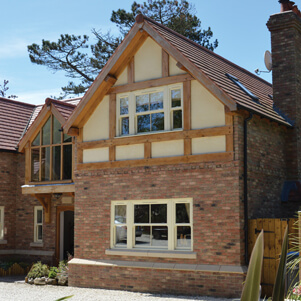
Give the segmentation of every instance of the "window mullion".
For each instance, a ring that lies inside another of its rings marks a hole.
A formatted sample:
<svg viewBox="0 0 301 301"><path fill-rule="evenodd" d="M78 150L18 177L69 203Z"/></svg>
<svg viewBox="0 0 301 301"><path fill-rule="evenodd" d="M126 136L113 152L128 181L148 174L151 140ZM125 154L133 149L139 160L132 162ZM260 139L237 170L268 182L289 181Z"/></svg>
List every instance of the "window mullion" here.
<svg viewBox="0 0 301 301"><path fill-rule="evenodd" d="M134 93L130 93L129 96L129 134L132 135L136 134L136 119L135 115L136 109L135 97ZM120 136L120 133L119 134Z"/></svg>
<svg viewBox="0 0 301 301"><path fill-rule="evenodd" d="M170 89L167 87L164 88L163 96L163 100L164 118L164 130L168 131L169 130L171 129L170 120L170 110L171 104L170 93Z"/></svg>
<svg viewBox="0 0 301 301"><path fill-rule="evenodd" d="M175 235L174 237L175 229L175 220L174 222L175 208L174 210L175 205L173 201L169 200L167 203L167 218L168 236L168 250L174 250L175 248Z"/></svg>
<svg viewBox="0 0 301 301"><path fill-rule="evenodd" d="M135 236L132 234L135 232L134 215L134 206L131 202L127 202L126 212L127 234L127 247L128 249L132 249L134 246L134 242Z"/></svg>

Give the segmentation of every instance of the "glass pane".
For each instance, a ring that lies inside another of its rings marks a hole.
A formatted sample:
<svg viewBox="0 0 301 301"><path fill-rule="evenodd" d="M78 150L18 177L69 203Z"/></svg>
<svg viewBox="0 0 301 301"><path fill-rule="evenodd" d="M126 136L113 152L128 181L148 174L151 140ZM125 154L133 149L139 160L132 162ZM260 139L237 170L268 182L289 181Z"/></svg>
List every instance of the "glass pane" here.
<svg viewBox="0 0 301 301"><path fill-rule="evenodd" d="M167 223L167 204L154 204L152 205L151 206L151 223Z"/></svg>
<svg viewBox="0 0 301 301"><path fill-rule="evenodd" d="M38 240L42 240L42 227L43 226L39 225L37 227L37 236Z"/></svg>
<svg viewBox="0 0 301 301"><path fill-rule="evenodd" d="M126 246L127 244L127 227L125 226L116 226L115 229L115 245L118 246Z"/></svg>
<svg viewBox="0 0 301 301"><path fill-rule="evenodd" d="M72 136L70 136L64 133L63 138L63 142L72 142Z"/></svg>
<svg viewBox="0 0 301 301"><path fill-rule="evenodd" d="M40 132L39 132L33 142L32 141L32 146L39 146L40 144Z"/></svg>
<svg viewBox="0 0 301 301"><path fill-rule="evenodd" d="M176 223L190 223L190 204L188 203L179 203L181 204L176 204Z"/></svg>
<svg viewBox="0 0 301 301"><path fill-rule="evenodd" d="M177 247L181 248L185 248L190 249L191 247L191 227L187 226L180 226L178 227L177 228Z"/></svg>
<svg viewBox="0 0 301 301"><path fill-rule="evenodd" d="M150 110L154 110L163 109L163 92L157 92L155 93L151 93L150 96Z"/></svg>
<svg viewBox="0 0 301 301"><path fill-rule="evenodd" d="M50 143L50 129L51 123L51 119L49 116L49 118L45 124L42 129L42 145L49 145Z"/></svg>
<svg viewBox="0 0 301 301"><path fill-rule="evenodd" d="M177 111L173 111L173 129L182 128L182 110L175 110Z"/></svg>
<svg viewBox="0 0 301 301"><path fill-rule="evenodd" d="M128 135L129 133L129 117L125 117L121 118L121 135Z"/></svg>
<svg viewBox="0 0 301 301"><path fill-rule="evenodd" d="M172 107L180 107L181 105L181 90L179 89L175 89L177 90L173 90L171 91Z"/></svg>
<svg viewBox="0 0 301 301"><path fill-rule="evenodd" d="M115 224L122 224L126 223L126 205L116 205L115 208Z"/></svg>
<svg viewBox="0 0 301 301"><path fill-rule="evenodd" d="M63 148L63 179L72 179L72 145L64 145Z"/></svg>
<svg viewBox="0 0 301 301"><path fill-rule="evenodd" d="M126 98L121 98L120 101L120 115L123 115L128 114L128 97L124 97Z"/></svg>
<svg viewBox="0 0 301 301"><path fill-rule="evenodd" d="M148 111L149 109L149 95L147 94L143 95L136 96L136 112L141 112Z"/></svg>
<svg viewBox="0 0 301 301"><path fill-rule="evenodd" d="M40 210L37 210L37 221L35 221L39 224L42 223L42 212L44 211Z"/></svg>
<svg viewBox="0 0 301 301"><path fill-rule="evenodd" d="M53 141L52 139L52 144L60 144L61 142L61 133L60 128L61 130L61 125L57 119L53 116L53 126L52 130L53 128L52 135L53 135L52 137Z"/></svg>
<svg viewBox="0 0 301 301"><path fill-rule="evenodd" d="M150 115L141 115L137 117L137 128L138 126L137 132L140 133L145 132L149 132L150 130Z"/></svg>
<svg viewBox="0 0 301 301"><path fill-rule="evenodd" d="M157 131L164 130L164 113L156 113L151 115L151 123L152 121L151 127L151 131Z"/></svg>
<svg viewBox="0 0 301 301"><path fill-rule="evenodd" d="M61 146L56 146L52 148L52 180L60 180L61 170Z"/></svg>
<svg viewBox="0 0 301 301"><path fill-rule="evenodd" d="M40 149L32 149L31 152L31 181L35 181L33 182L39 181L39 176L40 164L39 159Z"/></svg>
<svg viewBox="0 0 301 301"><path fill-rule="evenodd" d="M149 205L135 205L134 208L134 223L148 223L150 222L149 217Z"/></svg>
<svg viewBox="0 0 301 301"><path fill-rule="evenodd" d="M168 244L168 227L166 226L153 226L152 229L152 246L167 248Z"/></svg>
<svg viewBox="0 0 301 301"><path fill-rule="evenodd" d="M43 147L41 150L41 180L44 181L49 181L50 179L50 147Z"/></svg>
<svg viewBox="0 0 301 301"><path fill-rule="evenodd" d="M150 228L152 227L146 226L136 226L135 229L135 243L136 247L150 246Z"/></svg>

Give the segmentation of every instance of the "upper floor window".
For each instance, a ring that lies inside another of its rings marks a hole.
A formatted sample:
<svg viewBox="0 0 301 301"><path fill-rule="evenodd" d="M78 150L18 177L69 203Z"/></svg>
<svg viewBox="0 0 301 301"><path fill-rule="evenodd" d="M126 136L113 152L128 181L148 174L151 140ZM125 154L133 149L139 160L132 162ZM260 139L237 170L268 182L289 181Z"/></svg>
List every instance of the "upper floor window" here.
<svg viewBox="0 0 301 301"><path fill-rule="evenodd" d="M153 132L173 130L176 129L182 129L183 119L182 114L183 106L182 85L174 85L170 86L147 90L131 92L127 94L118 95L117 118L117 136L130 135Z"/></svg>
<svg viewBox="0 0 301 301"><path fill-rule="evenodd" d="M65 134L61 131L61 125L57 119L52 115L51 115L34 139L31 145L31 181L37 182L42 181L49 181L68 180L72 178L72 137Z"/></svg>

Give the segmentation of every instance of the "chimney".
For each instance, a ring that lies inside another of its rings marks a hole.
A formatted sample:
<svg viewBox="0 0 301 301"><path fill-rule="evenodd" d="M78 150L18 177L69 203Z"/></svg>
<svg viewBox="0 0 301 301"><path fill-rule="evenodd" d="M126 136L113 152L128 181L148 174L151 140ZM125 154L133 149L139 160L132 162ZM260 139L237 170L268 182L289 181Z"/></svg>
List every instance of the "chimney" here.
<svg viewBox="0 0 301 301"><path fill-rule="evenodd" d="M286 0L280 0L281 6L281 12L271 16L267 24L268 28L271 32L272 60L273 97L275 106L294 123L294 129L289 129L286 139L287 176L289 180L301 180L301 90L301 23L300 12L294 2Z"/></svg>

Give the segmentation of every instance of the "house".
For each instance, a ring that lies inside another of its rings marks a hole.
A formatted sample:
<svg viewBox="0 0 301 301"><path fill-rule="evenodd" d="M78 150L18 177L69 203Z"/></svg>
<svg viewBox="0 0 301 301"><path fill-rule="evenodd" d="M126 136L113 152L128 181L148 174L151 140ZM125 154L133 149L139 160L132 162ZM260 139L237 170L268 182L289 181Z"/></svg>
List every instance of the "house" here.
<svg viewBox="0 0 301 301"><path fill-rule="evenodd" d="M136 22L80 102L47 100L36 115L29 117L38 108L22 104L27 110L24 135L19 132L18 152L13 155L20 160L20 168L13 172L17 181L13 189L19 193L10 203L0 196L2 238L0 245L1 254L23 255L54 262L74 252L74 257L69 263L69 284L73 286L94 287L165 293L235 297L240 295L248 261L248 218L282 217L292 217L298 209L298 191L301 167L299 132L300 126L300 62L301 21L290 1L282 1L282 12L271 16L267 24L272 36L273 85L214 53L142 15L136 16Z"/></svg>

